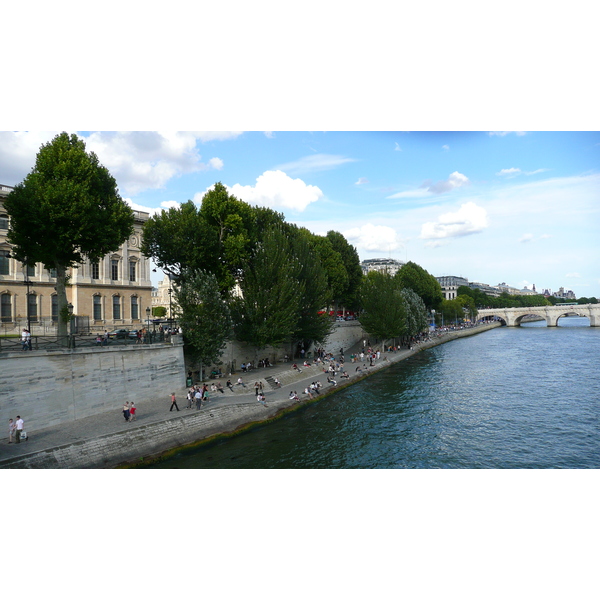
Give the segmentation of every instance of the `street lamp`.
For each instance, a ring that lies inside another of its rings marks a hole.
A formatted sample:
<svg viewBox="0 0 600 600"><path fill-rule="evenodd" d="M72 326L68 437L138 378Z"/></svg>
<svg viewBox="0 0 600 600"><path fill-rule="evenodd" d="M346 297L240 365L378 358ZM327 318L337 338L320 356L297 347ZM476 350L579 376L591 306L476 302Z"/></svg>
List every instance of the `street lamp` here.
<svg viewBox="0 0 600 600"><path fill-rule="evenodd" d="M24 280L23 284L27 287L26 294L26 305L27 327L27 331L31 333L31 327L30 320L31 322L30 308L29 301L31 281L29 280L28 269L28 265L26 261L24 264Z"/></svg>
<svg viewBox="0 0 600 600"><path fill-rule="evenodd" d="M74 307L72 303L68 303L67 308L68 308L69 316L70 330L70 334L73 335L73 311Z"/></svg>
<svg viewBox="0 0 600 600"><path fill-rule="evenodd" d="M150 307L147 307L145 313L146 311L147 320L147 324L148 332L149 334L150 316L151 311Z"/></svg>

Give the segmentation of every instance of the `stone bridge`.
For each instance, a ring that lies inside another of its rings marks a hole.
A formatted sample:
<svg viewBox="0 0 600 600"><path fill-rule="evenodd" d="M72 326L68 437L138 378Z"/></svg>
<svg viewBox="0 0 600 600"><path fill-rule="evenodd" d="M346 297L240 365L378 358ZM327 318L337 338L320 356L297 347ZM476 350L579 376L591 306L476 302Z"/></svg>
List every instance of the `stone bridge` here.
<svg viewBox="0 0 600 600"><path fill-rule="evenodd" d="M525 316L532 315L538 316L546 320L547 326L552 327L557 326L558 319L563 316L572 315L587 317L592 327L600 326L600 304L586 304L584 305L562 305L535 307L484 309L478 309L478 319L489 317L496 317L503 321L507 326L512 327L520 326L522 320Z"/></svg>

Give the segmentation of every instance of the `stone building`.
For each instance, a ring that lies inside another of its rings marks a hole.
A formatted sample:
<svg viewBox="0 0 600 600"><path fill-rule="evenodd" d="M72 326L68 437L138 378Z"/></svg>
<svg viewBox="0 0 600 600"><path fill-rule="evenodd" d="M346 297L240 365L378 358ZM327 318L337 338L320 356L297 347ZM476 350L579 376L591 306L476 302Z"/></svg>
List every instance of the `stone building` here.
<svg viewBox="0 0 600 600"><path fill-rule="evenodd" d="M393 276L401 269L404 263L394 259L388 258L378 258L374 259L366 259L361 262L361 267L364 275L371 271L375 271L386 272Z"/></svg>
<svg viewBox="0 0 600 600"><path fill-rule="evenodd" d="M149 217L148 213L135 211L134 233L117 251L106 256L97 263L87 261L69 271L71 278L67 287L67 299L73 307L73 315L86 318L81 322L88 322L90 331L100 331L121 328L138 329L147 319L146 310L151 307L150 261L140 252L142 225ZM7 240L9 218L4 208L3 200L12 190L11 186L0 185L0 332L5 333L17 333L30 323L32 335L51 335L55 333L58 319L58 311L55 274L39 263L32 267L26 267L11 256L11 247Z"/></svg>

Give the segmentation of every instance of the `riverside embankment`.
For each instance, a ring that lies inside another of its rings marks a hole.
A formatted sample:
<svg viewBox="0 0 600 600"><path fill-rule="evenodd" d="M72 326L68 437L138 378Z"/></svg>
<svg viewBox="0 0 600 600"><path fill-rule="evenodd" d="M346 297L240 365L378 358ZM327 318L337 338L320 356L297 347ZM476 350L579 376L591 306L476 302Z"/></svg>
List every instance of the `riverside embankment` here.
<svg viewBox="0 0 600 600"><path fill-rule="evenodd" d="M445 333L408 350L383 354L372 368L360 363L361 371L356 372L357 363L346 362L346 370L350 376L348 380L339 380L336 389L326 382L327 374L315 366L304 368L299 372L292 370L289 363L255 371L242 376L247 387L234 386L234 390L210 395L212 399L199 410L185 410L185 389L176 390L180 411L169 411L169 397L142 397L137 400L138 421L126 423L121 415L121 400L116 396L114 403L114 410L56 426L29 432L30 440L17 445L0 444L0 468L108 468L117 466L142 464L182 447L208 442L212 439L236 434L248 428L277 418L310 402L315 402L332 393L425 349L458 338L480 333L500 325L493 324ZM312 401L300 393L312 381L321 381L323 392ZM261 381L266 391L266 407L256 401L253 388L254 381ZM281 388L271 391L266 376L276 377L283 383ZM297 390L302 399L300 403L289 400L290 390ZM348 348L347 357L353 351Z"/></svg>

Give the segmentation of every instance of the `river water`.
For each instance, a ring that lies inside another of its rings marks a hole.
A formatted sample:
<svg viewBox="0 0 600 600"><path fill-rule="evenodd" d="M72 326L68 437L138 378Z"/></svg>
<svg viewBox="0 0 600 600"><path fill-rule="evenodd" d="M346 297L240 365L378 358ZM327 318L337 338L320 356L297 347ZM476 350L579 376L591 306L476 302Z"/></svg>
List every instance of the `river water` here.
<svg viewBox="0 0 600 600"><path fill-rule="evenodd" d="M586 318L570 317L559 319L559 327L547 328L545 322L528 323L518 328L498 328L475 336L459 339L422 352L358 383L280 420L236 437L196 449L183 451L169 459L156 464L153 468L214 469L289 469L342 468L349 469L396 468L505 469L600 468L600 328L591 328Z"/></svg>

